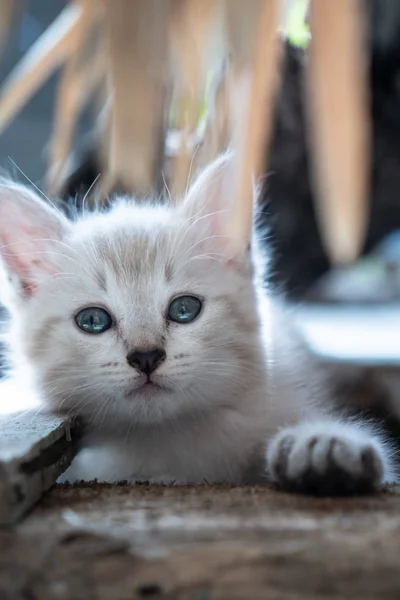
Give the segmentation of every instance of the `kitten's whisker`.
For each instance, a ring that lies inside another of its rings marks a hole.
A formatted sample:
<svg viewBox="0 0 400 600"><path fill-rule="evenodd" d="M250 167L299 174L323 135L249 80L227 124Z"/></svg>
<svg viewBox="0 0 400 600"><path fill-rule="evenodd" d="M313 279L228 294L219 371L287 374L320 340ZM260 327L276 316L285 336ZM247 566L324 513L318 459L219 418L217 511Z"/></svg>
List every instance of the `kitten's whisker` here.
<svg viewBox="0 0 400 600"><path fill-rule="evenodd" d="M75 279L76 277L77 276L73 273L62 272L51 274L43 278L38 280L38 285L40 285L50 280L56 280L65 278L66 279Z"/></svg>
<svg viewBox="0 0 400 600"><path fill-rule="evenodd" d="M69 388L59 390L59 385L61 384L68 383L68 381L75 380L76 382L76 377L72 375L71 376L59 377L56 379L52 379L51 382L52 387L50 391L45 385L43 388L47 393L51 394L57 390L61 393L66 393L71 390L80 389L86 387L88 387L93 384L89 384L91 383L77 386L76 384ZM46 385L50 385L50 383Z"/></svg>
<svg viewBox="0 0 400 600"><path fill-rule="evenodd" d="M2 254L6 256L10 256L21 257L25 256L46 255L50 255L59 256L75 262L77 264L81 264L77 260L70 256L64 254L49 250L44 250L40 251L33 251L27 252L9 253L3 252ZM12 244L0 247L0 251L6 248Z"/></svg>
<svg viewBox="0 0 400 600"><path fill-rule="evenodd" d="M88 388L93 389L93 384L87 384L78 386L74 386L68 387L60 391L58 383L63 383L61 382L54 382L55 384L51 389L43 388L43 390L47 397L51 398L56 391L56 396L61 395L62 397L61 402L58 407L61 408L64 404L67 401L78 391L82 391ZM95 389L100 389L99 387ZM70 393L66 396L64 395Z"/></svg>
<svg viewBox="0 0 400 600"><path fill-rule="evenodd" d="M195 159L200 147L200 144L198 144L195 149L192 155L189 167L187 179L184 196L184 201L186 201L188 194L188 193L190 186L192 174L192 171Z"/></svg>
<svg viewBox="0 0 400 600"><path fill-rule="evenodd" d="M68 388L67 390L63 391L63 394L68 392L71 391L71 392L68 396L64 397L63 398L61 402L58 406L58 409L61 409L64 404L72 397L74 396L77 391L81 391L86 389L90 387L91 388L93 388L93 385L91 383L87 383L82 385L73 387L74 388ZM92 392L97 393L101 388L98 384L94 389ZM55 388L54 387L53 392Z"/></svg>
<svg viewBox="0 0 400 600"><path fill-rule="evenodd" d="M63 247L67 250L73 253L76 257L76 259L79 259L80 263L85 264L87 260L87 256L86 251L84 254L71 246L60 240L42 238L34 241L43 242L49 242L52 244L57 244ZM68 253L67 256L69 256Z"/></svg>
<svg viewBox="0 0 400 600"><path fill-rule="evenodd" d="M216 239L225 238L229 236L223 235L216 234L205 237L201 238L201 239L196 241L186 252L186 255L190 254L191 251L197 246L207 241L214 239Z"/></svg>
<svg viewBox="0 0 400 600"><path fill-rule="evenodd" d="M224 257L226 260L226 255L215 253L216 254L209 253L207 254L202 254L191 257L185 264L188 264L193 261L198 260L213 260L219 262L221 262Z"/></svg>
<svg viewBox="0 0 400 600"><path fill-rule="evenodd" d="M56 210L58 214L64 217L63 213L61 211L57 206L56 204L52 202L48 196L29 178L10 156L7 157L14 166L26 179L47 202Z"/></svg>
<svg viewBox="0 0 400 600"><path fill-rule="evenodd" d="M202 220L224 212L232 212L228 210L221 210L208 213L205 216L201 210L197 214L189 219L187 220L189 221L182 235L176 238L177 246L175 246L175 253L180 248L186 237L186 236L195 225Z"/></svg>
<svg viewBox="0 0 400 600"><path fill-rule="evenodd" d="M81 259L82 257L78 251L74 248L63 241L59 239L53 238L37 238L32 241L37 242L48 242L56 244L63 246L70 251L76 253Z"/></svg>
<svg viewBox="0 0 400 600"><path fill-rule="evenodd" d="M85 204L88 197L93 188L102 174L99 173L89 187L82 200L82 214L85 214Z"/></svg>
<svg viewBox="0 0 400 600"><path fill-rule="evenodd" d="M99 426L100 428L103 424L105 420L108 410L114 399L113 395L110 396L112 397L107 397L101 407L97 413L96 417L96 421L98 421L98 418L103 410L104 407L104 412L103 416L100 422L99 421Z"/></svg>
<svg viewBox="0 0 400 600"><path fill-rule="evenodd" d="M163 171L162 170L161 174L163 182L165 189L166 189L170 204L172 205L172 198L171 193L166 181L165 176Z"/></svg>
<svg viewBox="0 0 400 600"><path fill-rule="evenodd" d="M78 414L83 415L83 410L86 406L90 404L96 396L98 392L98 390L94 390L94 391L85 396L80 397L78 401L71 407L69 409L66 414L68 416L72 414ZM59 410L62 409L60 405Z"/></svg>

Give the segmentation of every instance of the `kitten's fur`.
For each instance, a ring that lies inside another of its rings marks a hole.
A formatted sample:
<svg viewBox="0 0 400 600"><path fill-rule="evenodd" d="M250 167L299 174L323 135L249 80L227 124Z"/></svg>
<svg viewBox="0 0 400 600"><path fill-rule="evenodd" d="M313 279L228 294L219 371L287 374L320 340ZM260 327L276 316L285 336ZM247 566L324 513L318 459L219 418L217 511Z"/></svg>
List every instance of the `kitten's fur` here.
<svg viewBox="0 0 400 600"><path fill-rule="evenodd" d="M135 203L121 198L108 213L84 216L73 223L20 185L4 183L0 189L0 252L12 285L2 282L2 298L12 314L12 345L19 364L29 363L38 394L54 411L77 411L88 424L87 445L67 477L191 482L235 482L272 480L290 489L331 493L367 490L395 476L385 443L364 424L341 421L333 416L311 360L291 327L289 316L262 294L255 283L254 263L246 240L233 240L225 228L231 206L231 162L229 156L220 158L201 175L181 205L176 208ZM141 388L146 378L127 364L126 355L134 349L148 350L163 347L167 358L151 377L164 389ZM99 336L80 332L73 319L78 310L90 306L104 306L115 318L115 326ZM166 320L166 310L173 296L190 293L204 299L203 311L194 322L183 325Z"/></svg>

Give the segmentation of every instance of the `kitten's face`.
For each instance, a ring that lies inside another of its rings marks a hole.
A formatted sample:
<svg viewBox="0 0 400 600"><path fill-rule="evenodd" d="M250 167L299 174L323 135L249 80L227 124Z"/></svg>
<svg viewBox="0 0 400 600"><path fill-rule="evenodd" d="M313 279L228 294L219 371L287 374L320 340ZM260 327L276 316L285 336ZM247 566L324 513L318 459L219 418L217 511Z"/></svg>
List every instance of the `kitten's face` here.
<svg viewBox="0 0 400 600"><path fill-rule="evenodd" d="M178 209L142 207L120 202L110 213L93 216L72 225L63 221L58 241L47 242L49 249L34 251L49 258L40 278L23 283L26 297L19 308L16 323L16 338L35 371L39 387L47 402L56 410L78 412L95 424L113 428L173 420L183 415L193 416L216 407L229 405L233 398L244 391L254 373L255 354L258 350L257 337L257 317L251 279L250 265L243 258L231 260L206 219L184 206Z"/></svg>

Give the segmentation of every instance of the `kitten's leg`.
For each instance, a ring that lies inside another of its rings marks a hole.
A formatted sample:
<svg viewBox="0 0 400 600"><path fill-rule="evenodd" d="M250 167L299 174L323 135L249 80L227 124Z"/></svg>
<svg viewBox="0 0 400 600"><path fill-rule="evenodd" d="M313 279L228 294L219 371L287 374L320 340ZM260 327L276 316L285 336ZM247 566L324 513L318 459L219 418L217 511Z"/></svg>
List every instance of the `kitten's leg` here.
<svg viewBox="0 0 400 600"><path fill-rule="evenodd" d="M270 442L267 451L268 468L271 479L281 487L288 490L320 495L342 495L372 491L382 483L394 480L394 471L391 464L390 450L381 439L359 423L342 423L337 421L325 420L326 421L302 422L294 426L282 429Z"/></svg>

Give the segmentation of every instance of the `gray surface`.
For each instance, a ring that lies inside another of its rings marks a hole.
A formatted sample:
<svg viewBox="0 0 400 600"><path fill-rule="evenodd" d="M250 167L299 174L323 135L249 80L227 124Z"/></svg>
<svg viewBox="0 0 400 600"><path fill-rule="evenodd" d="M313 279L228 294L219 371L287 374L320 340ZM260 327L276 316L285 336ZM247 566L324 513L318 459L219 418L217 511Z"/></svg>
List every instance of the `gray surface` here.
<svg viewBox="0 0 400 600"><path fill-rule="evenodd" d="M77 442L76 423L71 417L60 418L39 413L34 416L29 412L24 412L19 415L0 415L0 526L11 525L23 516L57 480L60 475L68 468L76 452Z"/></svg>

